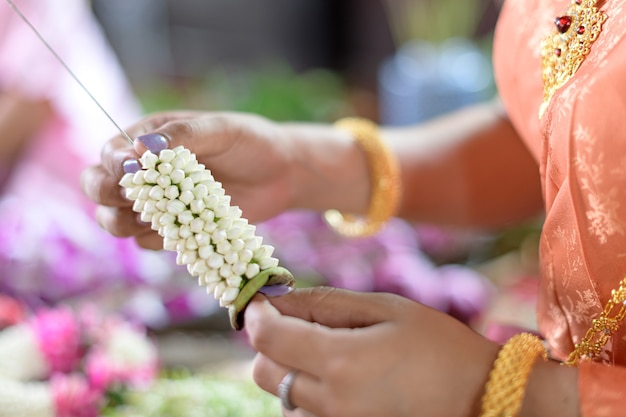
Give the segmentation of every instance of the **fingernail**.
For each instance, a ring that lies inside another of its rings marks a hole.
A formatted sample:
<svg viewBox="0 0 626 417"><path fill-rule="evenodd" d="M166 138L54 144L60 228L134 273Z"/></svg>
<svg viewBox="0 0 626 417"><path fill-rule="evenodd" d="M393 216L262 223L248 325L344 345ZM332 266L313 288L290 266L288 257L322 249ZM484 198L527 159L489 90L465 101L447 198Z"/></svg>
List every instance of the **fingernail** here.
<svg viewBox="0 0 626 417"><path fill-rule="evenodd" d="M168 142L165 136L160 134L152 133L153 134L148 134L137 137L137 141L138 140L149 150L153 153L158 153L162 150L168 148Z"/></svg>
<svg viewBox="0 0 626 417"><path fill-rule="evenodd" d="M258 290L259 292L269 297L275 297L285 295L291 292L293 289L292 287L285 285L270 285L268 286L264 286Z"/></svg>
<svg viewBox="0 0 626 417"><path fill-rule="evenodd" d="M125 173L134 173L140 170L141 166L138 160L134 159L128 159L123 162L123 169Z"/></svg>

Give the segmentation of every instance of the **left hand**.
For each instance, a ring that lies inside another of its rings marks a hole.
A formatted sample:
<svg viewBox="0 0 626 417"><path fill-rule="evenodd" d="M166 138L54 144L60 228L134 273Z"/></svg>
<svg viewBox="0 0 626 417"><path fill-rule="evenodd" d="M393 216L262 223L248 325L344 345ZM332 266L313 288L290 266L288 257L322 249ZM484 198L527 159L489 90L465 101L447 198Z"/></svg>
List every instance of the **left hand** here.
<svg viewBox="0 0 626 417"><path fill-rule="evenodd" d="M316 288L295 291L287 295L270 299L257 295L246 309L245 324L252 344L258 352L254 368L254 379L261 388L275 395L282 378L291 370L299 370L289 395L292 403L300 408L284 415L305 416L307 411L321 417L422 416L468 417L478 415L483 389L499 347L447 315L399 296L387 294L358 293L330 288Z"/></svg>

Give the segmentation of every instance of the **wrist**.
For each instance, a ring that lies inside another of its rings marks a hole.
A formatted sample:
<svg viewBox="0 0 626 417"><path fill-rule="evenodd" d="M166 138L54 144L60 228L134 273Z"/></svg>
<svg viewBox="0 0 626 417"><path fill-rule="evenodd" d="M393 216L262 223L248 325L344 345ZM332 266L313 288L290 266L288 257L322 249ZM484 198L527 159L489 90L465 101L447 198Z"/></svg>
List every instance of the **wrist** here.
<svg viewBox="0 0 626 417"><path fill-rule="evenodd" d="M533 368L528 381L526 392L519 417L547 416L562 417L580 416L580 412L578 396L578 368L565 366L558 362L552 360L548 361L537 361Z"/></svg>
<svg viewBox="0 0 626 417"><path fill-rule="evenodd" d="M501 348L490 372L482 397L479 417L498 417L502 416L519 417L549 416L560 417L580 416L577 386L578 370L547 358L547 353L542 341L536 336L523 332L511 338Z"/></svg>
<svg viewBox="0 0 626 417"><path fill-rule="evenodd" d="M546 348L540 338L529 333L520 333L510 338L501 348L489 374L482 399L480 417L518 417L525 397L529 378L535 364L540 358L547 360Z"/></svg>
<svg viewBox="0 0 626 417"><path fill-rule="evenodd" d="M348 237L360 237L372 235L378 232L388 220L396 215L401 196L400 170L396 158L383 139L377 125L370 120L355 117L342 119L333 124L336 129L348 132L365 156L368 168L369 199L366 214L354 213L344 214L341 210L333 209L325 212L325 221L339 234Z"/></svg>
<svg viewBox="0 0 626 417"><path fill-rule="evenodd" d="M337 129L330 125L304 124L283 124L284 128L292 147L292 160L290 170L290 209L311 209L321 211L331 208L357 214L365 213L368 207L369 195L368 169L365 155L347 132Z"/></svg>

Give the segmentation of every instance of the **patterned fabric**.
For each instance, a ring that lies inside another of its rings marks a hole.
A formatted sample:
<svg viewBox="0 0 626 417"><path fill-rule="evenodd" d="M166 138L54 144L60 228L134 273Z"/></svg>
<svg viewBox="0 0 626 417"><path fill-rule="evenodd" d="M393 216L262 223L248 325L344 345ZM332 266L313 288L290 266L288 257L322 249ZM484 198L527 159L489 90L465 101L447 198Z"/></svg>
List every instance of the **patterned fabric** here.
<svg viewBox="0 0 626 417"><path fill-rule="evenodd" d="M591 52L575 74L553 97L543 117L539 120L538 111L542 101L542 89L540 43L545 36L555 30L554 19L567 9L571 0L508 0L505 4L497 27L494 48L494 61L499 92L514 125L538 161L541 172L546 211L546 218L540 246L542 277L538 307L539 328L556 358L564 359L589 328L592 319L599 315L611 292L626 274L626 186L626 126L623 121L626 114L626 85L623 81L626 62L626 2L622 0L608 0L598 6L608 16L600 35L591 48ZM580 382L584 416L624 416L623 400L609 392L601 397L591 394L597 375L602 375L605 390L624 390L625 384L617 382L624 369L594 365L581 367ZM598 363L626 366L626 325L610 340ZM603 405L594 406L603 397Z"/></svg>

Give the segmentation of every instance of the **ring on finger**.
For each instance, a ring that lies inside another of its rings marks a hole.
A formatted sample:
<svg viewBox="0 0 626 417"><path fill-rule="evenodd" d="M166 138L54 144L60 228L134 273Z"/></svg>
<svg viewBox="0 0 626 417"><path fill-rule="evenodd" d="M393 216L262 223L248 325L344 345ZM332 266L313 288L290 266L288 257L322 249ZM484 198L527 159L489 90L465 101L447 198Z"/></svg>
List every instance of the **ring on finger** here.
<svg viewBox="0 0 626 417"><path fill-rule="evenodd" d="M293 370L286 374L285 376L279 384L278 387L278 396L281 401L282 406L287 410L291 411L297 408L290 400L290 392L298 372L297 370Z"/></svg>

